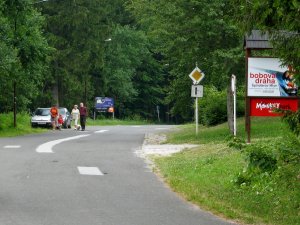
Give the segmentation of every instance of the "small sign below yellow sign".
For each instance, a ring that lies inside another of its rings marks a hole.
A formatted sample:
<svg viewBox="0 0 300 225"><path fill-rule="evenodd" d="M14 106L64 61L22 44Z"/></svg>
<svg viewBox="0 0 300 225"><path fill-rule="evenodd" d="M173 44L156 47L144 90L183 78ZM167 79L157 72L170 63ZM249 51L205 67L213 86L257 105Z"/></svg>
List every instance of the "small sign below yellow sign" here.
<svg viewBox="0 0 300 225"><path fill-rule="evenodd" d="M194 70L190 73L189 77L192 79L194 84L197 84L204 78L205 74L196 66Z"/></svg>

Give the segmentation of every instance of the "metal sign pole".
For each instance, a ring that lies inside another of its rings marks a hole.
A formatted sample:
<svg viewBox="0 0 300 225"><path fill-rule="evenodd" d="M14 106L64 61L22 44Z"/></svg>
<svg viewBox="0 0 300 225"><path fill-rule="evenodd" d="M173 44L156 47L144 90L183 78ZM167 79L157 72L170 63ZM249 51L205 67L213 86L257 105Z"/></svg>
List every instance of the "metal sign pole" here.
<svg viewBox="0 0 300 225"><path fill-rule="evenodd" d="M196 85L204 78L205 74L198 68L197 62L196 61L196 66L194 70L190 73L189 77L193 80L193 83L191 91L191 97L195 97L196 104L195 105L195 115L196 131L196 135L198 135L198 97L203 97L203 86L199 85Z"/></svg>
<svg viewBox="0 0 300 225"><path fill-rule="evenodd" d="M195 112L195 116L196 130L196 135L198 135L198 97L195 98L196 103Z"/></svg>

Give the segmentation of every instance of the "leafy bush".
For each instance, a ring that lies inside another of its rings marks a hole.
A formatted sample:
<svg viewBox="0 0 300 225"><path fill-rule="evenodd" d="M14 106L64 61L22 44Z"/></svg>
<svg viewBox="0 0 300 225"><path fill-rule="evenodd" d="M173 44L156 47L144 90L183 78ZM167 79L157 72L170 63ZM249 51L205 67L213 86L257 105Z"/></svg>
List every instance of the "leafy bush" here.
<svg viewBox="0 0 300 225"><path fill-rule="evenodd" d="M255 183L254 187L258 185L263 187L262 181L264 183L267 176L271 183L279 177L277 177L280 173L280 177L284 177L284 180L296 179L296 177L300 176L298 167L300 163L300 141L294 134L290 134L285 137L272 143L258 143L252 144L248 146L244 149L245 145L241 145L241 148L245 154L246 158L246 165L242 172L238 173L238 174L234 180L235 183L241 186L245 185L249 185ZM230 147L234 147L235 148L240 147L238 140L236 144L233 139L233 141L229 142Z"/></svg>
<svg viewBox="0 0 300 225"><path fill-rule="evenodd" d="M232 135L227 139L228 143L228 147L233 148L237 150L243 150L241 149L245 148L246 144L245 141L239 138Z"/></svg>
<svg viewBox="0 0 300 225"><path fill-rule="evenodd" d="M283 113L283 117L282 117L285 122L287 122L288 125L290 129L295 135L299 136L300 134L300 110L296 111L298 112L293 112L288 110L284 110L280 112L282 112ZM278 110L276 111L281 111L279 110Z"/></svg>
<svg viewBox="0 0 300 225"><path fill-rule="evenodd" d="M264 176L272 174L278 167L277 163L278 161L277 156L278 156L275 150L275 145L267 143L268 144L262 143L258 143L247 146L244 150L246 158L246 167L237 176L234 180L235 183L239 185L250 185L254 181ZM241 145L241 149L245 147L245 145Z"/></svg>
<svg viewBox="0 0 300 225"><path fill-rule="evenodd" d="M211 101L208 101L207 104L203 110L202 119L203 123L206 125L216 125L225 122L227 119L226 100L227 99L223 97L225 96L215 96L211 98Z"/></svg>
<svg viewBox="0 0 300 225"><path fill-rule="evenodd" d="M248 147L246 151L248 164L248 168L254 169L258 169L257 172L268 172L270 173L274 171L277 167L277 157L272 145L260 144L256 144Z"/></svg>
<svg viewBox="0 0 300 225"><path fill-rule="evenodd" d="M221 91L217 90L214 86L206 87L205 88L204 93L205 91L204 97L199 100L199 110L200 122L206 126L210 126L220 124L227 121L227 93L226 89L225 89ZM244 92L242 91L238 91L237 101L237 115L240 116L244 115Z"/></svg>
<svg viewBox="0 0 300 225"><path fill-rule="evenodd" d="M293 135L287 135L282 143L279 144L278 151L278 160L283 164L289 163L290 164L299 164L300 162L300 141Z"/></svg>
<svg viewBox="0 0 300 225"><path fill-rule="evenodd" d="M215 87L211 86L213 87L205 87L204 93L205 91L205 93L204 97L199 100L199 110L200 122L205 125L209 126L210 125L216 125L220 123L225 122L227 119L226 97L226 91L218 91Z"/></svg>

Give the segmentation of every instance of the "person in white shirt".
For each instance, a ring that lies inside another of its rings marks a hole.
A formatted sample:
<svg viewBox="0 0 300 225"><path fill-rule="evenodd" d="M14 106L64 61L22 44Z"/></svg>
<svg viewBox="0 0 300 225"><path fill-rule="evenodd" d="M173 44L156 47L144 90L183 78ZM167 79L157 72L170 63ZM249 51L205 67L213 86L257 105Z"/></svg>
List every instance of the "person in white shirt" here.
<svg viewBox="0 0 300 225"><path fill-rule="evenodd" d="M78 128L78 121L80 117L80 113L77 105L74 105L74 109L73 107L71 114L72 114L72 119L74 122L74 129L77 130Z"/></svg>

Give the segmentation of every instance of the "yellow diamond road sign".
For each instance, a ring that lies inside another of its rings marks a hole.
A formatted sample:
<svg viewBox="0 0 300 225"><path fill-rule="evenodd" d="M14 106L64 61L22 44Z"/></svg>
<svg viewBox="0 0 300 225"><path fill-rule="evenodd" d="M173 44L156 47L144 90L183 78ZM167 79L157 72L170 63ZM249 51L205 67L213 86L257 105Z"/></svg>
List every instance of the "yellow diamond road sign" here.
<svg viewBox="0 0 300 225"><path fill-rule="evenodd" d="M190 74L189 76L193 81L194 84L198 84L204 77L205 75L197 66Z"/></svg>

